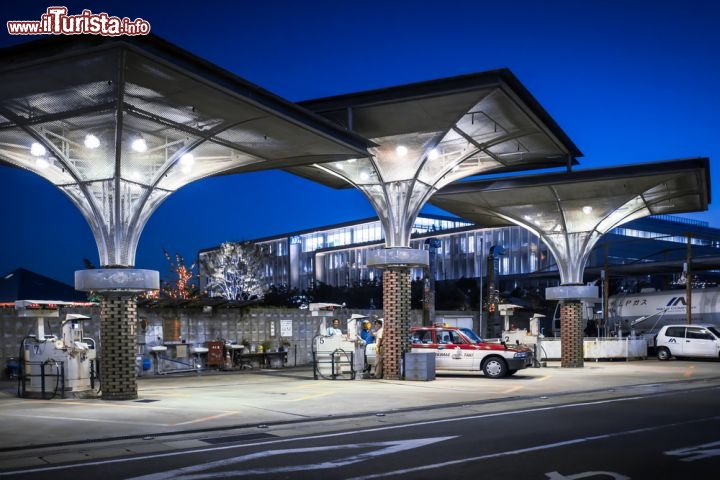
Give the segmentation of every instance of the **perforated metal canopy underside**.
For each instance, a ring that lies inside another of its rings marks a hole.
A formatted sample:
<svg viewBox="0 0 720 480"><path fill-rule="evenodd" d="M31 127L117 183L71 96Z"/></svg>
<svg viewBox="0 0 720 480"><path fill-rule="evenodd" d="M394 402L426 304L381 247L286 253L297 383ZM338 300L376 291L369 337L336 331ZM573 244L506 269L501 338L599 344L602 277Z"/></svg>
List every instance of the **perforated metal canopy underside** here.
<svg viewBox="0 0 720 480"><path fill-rule="evenodd" d="M460 183L448 186L438 192L430 199L430 203L484 227L493 227L513 224L522 226L538 235L548 247L555 258L563 284L580 284L587 257L599 238L612 229L629 221L650 215L681 213L706 210L710 199L710 181L709 158L691 159L553 174Z"/></svg>
<svg viewBox="0 0 720 480"><path fill-rule="evenodd" d="M415 177L426 185L437 186L469 176L572 165L582 154L548 114L508 69L496 70L302 102L301 105L374 142L377 146L370 149L375 165L357 167L378 176L377 184L401 177L405 179ZM290 172L336 188L342 188L363 183L348 175L348 169L330 164L320 169L309 166L285 168ZM402 158L394 157L393 152L398 145L406 146L410 153Z"/></svg>
<svg viewBox="0 0 720 480"><path fill-rule="evenodd" d="M208 176L308 164L364 156L370 143L307 111L154 36L116 38L85 36L54 37L0 50L0 162L33 171L59 187L76 204L92 228L103 265L133 265L138 237L150 215L170 193L189 183Z"/></svg>
<svg viewBox="0 0 720 480"><path fill-rule="evenodd" d="M704 158L689 159L559 173L457 183L443 188L431 198L430 203L458 216L474 222L483 227L489 227L519 224L539 233L549 233L561 231L574 232L597 230L604 233L621 224L646 215L683 213L707 210L710 197L710 180L709 159Z"/></svg>

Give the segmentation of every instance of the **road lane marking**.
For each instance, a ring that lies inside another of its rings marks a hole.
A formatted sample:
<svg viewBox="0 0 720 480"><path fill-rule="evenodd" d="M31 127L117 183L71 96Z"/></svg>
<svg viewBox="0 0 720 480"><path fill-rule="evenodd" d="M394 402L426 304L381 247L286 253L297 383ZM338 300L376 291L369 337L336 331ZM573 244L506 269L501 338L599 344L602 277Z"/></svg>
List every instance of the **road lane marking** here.
<svg viewBox="0 0 720 480"><path fill-rule="evenodd" d="M189 466L131 478L127 480L193 480L219 478L235 478L241 476L274 474L304 471L333 469L372 459L382 455L390 455L455 438L457 436L447 436L384 442L369 442L365 443L270 450ZM368 450L359 454L337 459L310 464L249 469L245 470L211 472L207 471L214 468L221 468L240 463L282 455L296 456L302 454L325 452L331 452L335 450L358 449L364 448Z"/></svg>
<svg viewBox="0 0 720 480"><path fill-rule="evenodd" d="M263 446L300 441L334 438L357 434L361 431L351 431L335 432L299 437L281 438L245 443L241 445L227 445L179 451L156 453L126 458L107 459L80 463L37 467L1 473L5 475L36 473L52 471L77 469L89 466L98 466L143 461L162 458L223 451L233 449ZM656 394L581 402L569 404L529 408L525 409L432 420L396 425L385 425L362 430L363 433L381 432L415 427L466 421L471 420L509 416L515 416L522 413L532 413L616 403L639 400L649 397L656 397ZM610 438L610 435L620 435L661 429L689 424L720 420L720 416L716 416L682 423L660 425L600 436L598 438ZM517 451L540 450L538 446ZM499 452L490 456L508 455L508 453ZM571 440L570 443L579 443L579 440ZM559 442L558 445L563 445L568 442ZM542 445L542 449L549 448ZM466 459L459 462L469 461Z"/></svg>
<svg viewBox="0 0 720 480"><path fill-rule="evenodd" d="M535 452L585 443L589 443L598 440L603 440L640 433L647 433L670 427L674 427L720 420L720 416L714 417L692 420L648 427L644 427L617 432L584 437L523 448L493 453L472 457L468 457L444 462L373 474L364 476L353 477L346 480L365 480L432 470L465 463L516 455L522 455Z"/></svg>
<svg viewBox="0 0 720 480"><path fill-rule="evenodd" d="M720 456L720 441L716 441L699 445L663 452L666 455L684 457L686 458L681 458L681 461L686 462L691 462L697 460L713 457Z"/></svg>

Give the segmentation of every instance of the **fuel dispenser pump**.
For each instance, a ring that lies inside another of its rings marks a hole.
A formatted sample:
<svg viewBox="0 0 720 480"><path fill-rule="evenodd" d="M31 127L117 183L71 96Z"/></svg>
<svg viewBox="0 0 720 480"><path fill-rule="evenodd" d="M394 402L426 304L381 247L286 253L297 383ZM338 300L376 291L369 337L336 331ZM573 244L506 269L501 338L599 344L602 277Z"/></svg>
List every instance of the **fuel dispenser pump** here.
<svg viewBox="0 0 720 480"><path fill-rule="evenodd" d="M357 372L363 372L365 359L364 342L360 338L358 333L360 327L359 320L368 317L354 313L346 323L346 333L341 335L326 335L325 321L321 325L320 334L315 336L313 340L313 348L314 378L333 379L355 379Z"/></svg>
<svg viewBox="0 0 720 480"><path fill-rule="evenodd" d="M74 395L90 395L96 387L96 380L94 375L96 359L96 345L93 339L84 336L83 322L91 318L80 314L67 314L61 325L60 337L45 333L45 317L59 317L59 309L41 312L42 317L32 314L33 309L26 309L19 316L36 317L36 332L23 338L20 347L20 367L18 395L22 397L32 397L51 398L57 395L63 396L70 391Z"/></svg>

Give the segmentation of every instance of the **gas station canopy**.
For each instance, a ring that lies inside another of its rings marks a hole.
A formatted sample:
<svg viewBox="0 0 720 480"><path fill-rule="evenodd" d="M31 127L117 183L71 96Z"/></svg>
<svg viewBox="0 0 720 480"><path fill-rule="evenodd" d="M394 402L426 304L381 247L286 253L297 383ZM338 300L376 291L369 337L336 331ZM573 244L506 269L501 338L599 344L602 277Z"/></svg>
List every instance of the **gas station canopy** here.
<svg viewBox="0 0 720 480"><path fill-rule="evenodd" d="M376 143L370 150L372 157L350 165L345 162L314 168L310 166L290 167L288 171L335 188L366 185L376 183L416 177L417 181L435 188L453 181L475 175L575 165L582 153L509 69L489 71L301 102L302 106ZM394 150L401 144L407 153L400 155Z"/></svg>
<svg viewBox="0 0 720 480"><path fill-rule="evenodd" d="M563 173L544 174L457 183L446 187L433 196L430 203L484 227L521 225L538 234L561 231L574 232L593 230L604 233L621 224L642 216L702 211L707 209L710 197L710 170L708 157L648 163L606 168L579 170Z"/></svg>
<svg viewBox="0 0 720 480"><path fill-rule="evenodd" d="M486 228L514 224L532 231L544 241L555 256L563 283L578 283L582 281L582 273L587 255L600 237L621 224L649 215L681 213L706 210L710 200L710 168L708 157L606 168L458 183L444 188L431 198L430 203Z"/></svg>
<svg viewBox="0 0 720 480"><path fill-rule="evenodd" d="M50 38L0 50L0 74L3 78L0 93L0 162L33 171L59 187L79 208L91 227L99 249L101 265L133 266L138 237L150 215L170 193L195 180L214 175L309 164L366 155L370 143L313 114L152 35L133 37L70 36Z"/></svg>

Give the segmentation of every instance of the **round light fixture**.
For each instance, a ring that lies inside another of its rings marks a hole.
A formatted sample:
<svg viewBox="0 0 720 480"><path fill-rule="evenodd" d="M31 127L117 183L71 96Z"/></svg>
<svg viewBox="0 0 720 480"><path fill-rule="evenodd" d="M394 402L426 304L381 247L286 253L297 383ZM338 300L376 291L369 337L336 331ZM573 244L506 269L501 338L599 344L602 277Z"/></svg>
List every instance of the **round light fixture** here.
<svg viewBox="0 0 720 480"><path fill-rule="evenodd" d="M132 141L131 148L135 151L141 153L147 151L147 145L144 139L142 138L137 138Z"/></svg>
<svg viewBox="0 0 720 480"><path fill-rule="evenodd" d="M46 151L45 147L41 144L36 142L33 142L30 151L31 155L36 156L41 156L45 155Z"/></svg>
<svg viewBox="0 0 720 480"><path fill-rule="evenodd" d="M85 136L84 143L85 147L86 147L90 149L95 149L99 147L100 145L100 140L96 136L92 134L89 134Z"/></svg>
<svg viewBox="0 0 720 480"><path fill-rule="evenodd" d="M181 166L185 166L189 167L193 165L195 161L194 158L193 154L190 153L186 153L181 156L180 161Z"/></svg>

